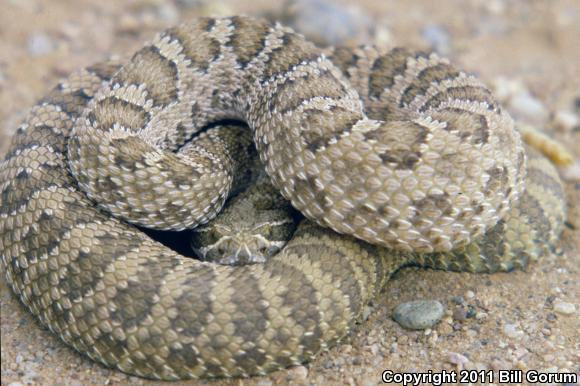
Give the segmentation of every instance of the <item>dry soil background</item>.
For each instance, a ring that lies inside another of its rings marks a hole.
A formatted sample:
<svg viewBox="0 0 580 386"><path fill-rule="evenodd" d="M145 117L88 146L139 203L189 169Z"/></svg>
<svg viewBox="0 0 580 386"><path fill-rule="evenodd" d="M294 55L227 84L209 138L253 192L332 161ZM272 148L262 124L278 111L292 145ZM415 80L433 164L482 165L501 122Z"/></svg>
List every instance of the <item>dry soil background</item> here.
<svg viewBox="0 0 580 386"><path fill-rule="evenodd" d="M76 69L115 54L126 55L163 28L199 15L253 14L283 20L319 42L377 43L390 46L403 45L436 50L470 72L478 73L496 92L501 100L519 121L531 124L561 139L578 160L580 156L580 47L580 1L534 1L486 0L476 1L360 0L355 2L299 1L292 5L261 0L214 2L200 0L82 1L0 0L0 157L6 152L7 142L28 109L60 79ZM248 380L216 380L218 385L327 384L378 384L382 370L411 371L473 369L512 369L579 372L580 355L579 341L580 181L577 168L567 170L567 193L570 204L569 222L562 239L562 255L548 257L525 272L488 275L459 274L407 268L401 271L389 284L368 320L338 347L322 354L310 364ZM15 300L2 277L0 287L2 384L76 384L155 384L98 366L70 349L38 324ZM398 303L419 299L437 299L448 309L442 321L432 329L418 332L405 331L389 317Z"/></svg>

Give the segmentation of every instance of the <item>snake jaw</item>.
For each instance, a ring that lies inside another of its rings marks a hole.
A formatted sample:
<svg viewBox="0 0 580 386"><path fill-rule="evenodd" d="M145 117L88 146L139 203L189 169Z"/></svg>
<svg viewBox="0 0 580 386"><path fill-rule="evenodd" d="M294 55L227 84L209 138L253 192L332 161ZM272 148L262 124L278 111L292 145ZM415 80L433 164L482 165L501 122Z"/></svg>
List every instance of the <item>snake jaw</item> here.
<svg viewBox="0 0 580 386"><path fill-rule="evenodd" d="M265 224L262 224L250 230L246 230L234 229L221 225L216 226L215 229L201 229L201 234L211 232L220 232L220 237L212 244L201 245L195 236L192 240L192 248L198 257L203 260L225 265L242 265L264 263L271 257L280 251L285 245L287 241L270 240L262 234L254 231L264 229Z"/></svg>

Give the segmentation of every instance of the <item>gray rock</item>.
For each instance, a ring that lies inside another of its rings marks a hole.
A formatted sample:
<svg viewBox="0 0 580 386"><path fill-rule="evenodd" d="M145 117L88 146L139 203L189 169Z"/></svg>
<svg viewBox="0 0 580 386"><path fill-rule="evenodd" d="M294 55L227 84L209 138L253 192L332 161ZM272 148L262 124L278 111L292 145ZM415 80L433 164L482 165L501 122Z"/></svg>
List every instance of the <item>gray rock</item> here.
<svg viewBox="0 0 580 386"><path fill-rule="evenodd" d="M304 366L295 366L288 369L287 376L288 380L293 380L297 381L304 380L307 378L308 374L308 369Z"/></svg>
<svg viewBox="0 0 580 386"><path fill-rule="evenodd" d="M554 311L560 314L566 315L570 315L574 313L575 313L576 309L575 305L571 303L560 301L558 301L554 303Z"/></svg>
<svg viewBox="0 0 580 386"><path fill-rule="evenodd" d="M460 305L465 303L465 299L461 296L455 296L451 298L451 301L455 304Z"/></svg>
<svg viewBox="0 0 580 386"><path fill-rule="evenodd" d="M372 35L371 27L373 24L370 16L366 14L359 8L355 6L346 7L327 0L294 0L287 2L287 9L283 11L284 15L282 21L304 35L311 40L320 45L344 45L350 43L361 43L369 39Z"/></svg>
<svg viewBox="0 0 580 386"><path fill-rule="evenodd" d="M428 25L422 29L422 36L430 45L433 50L442 55L448 55L450 51L450 37L448 32L443 27L436 25Z"/></svg>
<svg viewBox="0 0 580 386"><path fill-rule="evenodd" d="M548 111L541 101L533 96L528 92L522 92L512 97L510 104L510 108L514 115L530 123L543 123L548 120L549 113Z"/></svg>
<svg viewBox="0 0 580 386"><path fill-rule="evenodd" d="M524 336L524 332L517 328L518 327L514 324L505 323L503 327L503 333L508 337L515 339L519 339L523 337Z"/></svg>
<svg viewBox="0 0 580 386"><path fill-rule="evenodd" d="M54 51L56 45L54 41L50 37L44 33L39 32L31 35L28 40L28 52L33 56L42 56Z"/></svg>
<svg viewBox="0 0 580 386"><path fill-rule="evenodd" d="M404 328L420 330L432 327L433 326L440 321L444 313L444 307L439 301L433 300L420 300L400 304L394 309L393 319Z"/></svg>

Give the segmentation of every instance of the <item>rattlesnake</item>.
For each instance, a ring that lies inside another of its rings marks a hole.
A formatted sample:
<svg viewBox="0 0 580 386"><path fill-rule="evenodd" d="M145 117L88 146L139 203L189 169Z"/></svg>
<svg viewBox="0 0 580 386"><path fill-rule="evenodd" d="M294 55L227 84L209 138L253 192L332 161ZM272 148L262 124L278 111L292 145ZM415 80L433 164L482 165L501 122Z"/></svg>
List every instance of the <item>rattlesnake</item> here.
<svg viewBox="0 0 580 386"><path fill-rule="evenodd" d="M202 18L161 33L121 68L115 62L93 66L70 76L35 107L15 135L5 160L0 165L0 252L10 286L29 310L68 344L97 361L135 375L164 379L260 374L306 361L345 335L368 301L378 295L389 275L402 265L412 263L446 269L490 272L523 266L546 253L559 234L564 215L564 197L555 168L531 149L526 153L511 119L481 82L434 55L399 49L385 52L373 47L323 52L289 29L249 17ZM265 264L231 267L187 259L151 239L126 221L159 229L184 229L209 220L219 211L234 180L234 162L222 154L236 151L236 142L205 133L201 145L188 139L207 124L222 119L242 119L252 128L256 146L272 183L306 217L286 247Z"/></svg>

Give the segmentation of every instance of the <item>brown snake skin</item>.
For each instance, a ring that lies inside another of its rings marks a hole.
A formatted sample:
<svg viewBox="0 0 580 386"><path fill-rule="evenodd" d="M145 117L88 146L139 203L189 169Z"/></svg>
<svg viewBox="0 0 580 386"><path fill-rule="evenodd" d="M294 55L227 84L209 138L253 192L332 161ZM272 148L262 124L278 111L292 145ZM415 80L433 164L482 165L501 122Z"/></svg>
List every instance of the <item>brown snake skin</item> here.
<svg viewBox="0 0 580 386"><path fill-rule="evenodd" d="M108 64L93 66L72 75L29 112L0 168L0 253L10 287L33 314L71 346L95 360L128 373L159 379L257 375L306 361L343 337L393 272L406 263L444 269L489 272L522 267L549 252L561 229L565 206L561 184L553 166L533 150L525 151L511 120L480 81L461 72L439 57L397 49L386 53L374 48L338 49L325 54L289 29L244 16L219 19L203 18L166 31L135 54L127 65ZM186 258L152 240L126 221L161 229L185 229L210 220L220 210L234 180L235 163L223 160L240 150L222 137L205 134L201 144L188 140L206 124L221 119L242 119L253 130L256 147L274 185L307 217L286 247L266 264L230 268ZM309 220L373 244L320 227Z"/></svg>

